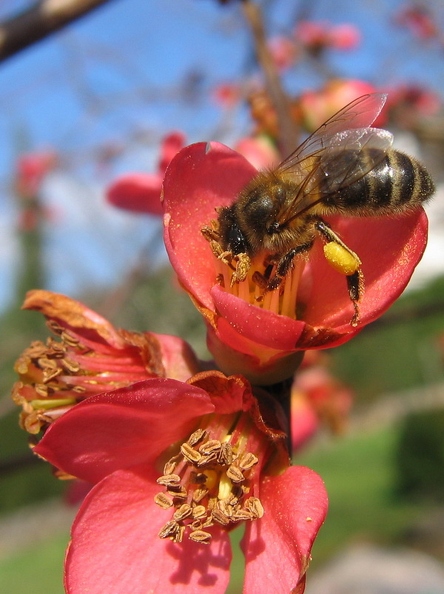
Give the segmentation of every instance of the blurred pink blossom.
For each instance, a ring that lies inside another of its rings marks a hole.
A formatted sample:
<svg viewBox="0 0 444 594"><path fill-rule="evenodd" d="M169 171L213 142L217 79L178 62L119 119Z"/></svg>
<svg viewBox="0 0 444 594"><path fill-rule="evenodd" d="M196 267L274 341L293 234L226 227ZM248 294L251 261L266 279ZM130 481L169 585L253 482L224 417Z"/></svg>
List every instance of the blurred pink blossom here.
<svg viewBox="0 0 444 594"><path fill-rule="evenodd" d="M163 177L166 169L169 163L176 153L184 146L185 138L182 132L176 131L165 136L161 144L157 170L155 173L134 172L121 175L107 188L107 201L114 206L122 209L159 216L163 215L163 209L161 201L161 192Z"/></svg>

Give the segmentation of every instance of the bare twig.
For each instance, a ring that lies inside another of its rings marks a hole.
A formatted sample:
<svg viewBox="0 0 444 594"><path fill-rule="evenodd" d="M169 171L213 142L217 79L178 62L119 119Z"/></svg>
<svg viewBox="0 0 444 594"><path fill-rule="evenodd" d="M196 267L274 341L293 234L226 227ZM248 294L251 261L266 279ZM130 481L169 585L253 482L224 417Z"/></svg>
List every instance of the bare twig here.
<svg viewBox="0 0 444 594"><path fill-rule="evenodd" d="M290 154L297 144L297 127L290 114L290 101L282 87L280 77L267 44L261 10L260 7L250 0L243 0L242 4L245 17L251 29L253 35L258 62L263 70L265 78L266 89L276 110L279 129L279 142L281 150L284 156Z"/></svg>
<svg viewBox="0 0 444 594"><path fill-rule="evenodd" d="M104 4L110 0L41 0L32 7L12 18L0 23L0 61L7 59L27 47L41 40L94 9Z"/></svg>

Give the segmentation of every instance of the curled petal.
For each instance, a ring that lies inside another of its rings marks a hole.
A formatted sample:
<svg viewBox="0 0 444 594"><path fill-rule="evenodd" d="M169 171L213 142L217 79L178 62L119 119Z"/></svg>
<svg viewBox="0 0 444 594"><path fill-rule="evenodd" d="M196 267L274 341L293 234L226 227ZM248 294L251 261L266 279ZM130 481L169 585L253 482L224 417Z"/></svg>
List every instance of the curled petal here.
<svg viewBox="0 0 444 594"><path fill-rule="evenodd" d="M268 385L276 383L293 375L294 371L300 365L304 353L293 349L287 352L271 348L267 345L256 343L238 332L223 318L219 318L217 322L217 332L209 324L207 330L207 341L208 347L220 367L228 374L244 374L253 385Z"/></svg>
<svg viewBox="0 0 444 594"><path fill-rule="evenodd" d="M57 322L65 329L71 329L87 338L101 342L105 342L116 348L123 348L124 342L122 338L112 324L98 314L81 303L64 295L42 290L31 290L27 294L22 308L41 312L46 317Z"/></svg>

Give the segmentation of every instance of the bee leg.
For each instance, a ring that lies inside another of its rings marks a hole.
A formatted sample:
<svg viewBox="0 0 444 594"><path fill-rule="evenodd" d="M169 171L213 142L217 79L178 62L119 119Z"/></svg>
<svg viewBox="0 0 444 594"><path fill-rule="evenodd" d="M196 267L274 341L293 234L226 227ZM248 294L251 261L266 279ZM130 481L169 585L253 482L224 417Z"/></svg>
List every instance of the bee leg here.
<svg viewBox="0 0 444 594"><path fill-rule="evenodd" d="M294 258L298 255L305 252L309 251L312 247L314 242L310 241L300 246L291 249L281 258L277 264L276 270L274 275L268 280L267 287L267 291L272 291L279 287L282 282L284 278L288 273L293 263Z"/></svg>
<svg viewBox="0 0 444 594"><path fill-rule="evenodd" d="M315 227L325 241L324 250L324 255L330 265L339 272L346 275L349 295L354 307L354 314L350 322L351 326L356 327L359 323L359 303L364 291L364 278L361 269L361 262L359 258L337 235L325 222L320 219L315 222Z"/></svg>
<svg viewBox="0 0 444 594"><path fill-rule="evenodd" d="M354 314L350 322L350 326L356 327L359 323L360 319L359 306L359 302L364 290L364 278L361 269L358 269L356 272L350 275L347 275L347 283L349 295L354 307Z"/></svg>

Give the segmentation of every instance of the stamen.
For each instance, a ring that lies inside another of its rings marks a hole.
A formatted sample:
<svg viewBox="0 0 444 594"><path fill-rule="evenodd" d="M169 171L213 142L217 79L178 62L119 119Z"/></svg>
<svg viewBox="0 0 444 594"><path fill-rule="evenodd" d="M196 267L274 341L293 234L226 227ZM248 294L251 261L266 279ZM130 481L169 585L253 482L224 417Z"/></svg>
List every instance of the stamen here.
<svg viewBox="0 0 444 594"><path fill-rule="evenodd" d="M207 431L201 429L194 432L180 447L179 453L169 460L164 466L164 474L157 479L157 483L167 489L155 496L154 501L163 510L174 508L172 517L159 532L159 538L167 538L179 543L187 532L189 539L207 545L211 540L211 533L207 530L216 523L223 526L242 521L251 521L263 516L263 508L259 500L255 497L248 496L252 488L251 481L254 475L254 468L258 463L258 457L245 449L245 438L240 430L241 423L236 426L235 431L225 436L223 441L211 438Z"/></svg>
<svg viewBox="0 0 444 594"><path fill-rule="evenodd" d="M303 257L296 257L284 277L276 277L277 263L270 255L263 254L252 260L245 254L234 255L229 252L223 250L213 237L212 242L212 248L215 255L215 279L227 291L249 303L284 316L296 319L298 289L301 276L306 262ZM271 290L266 288L270 280L275 282L276 289Z"/></svg>

